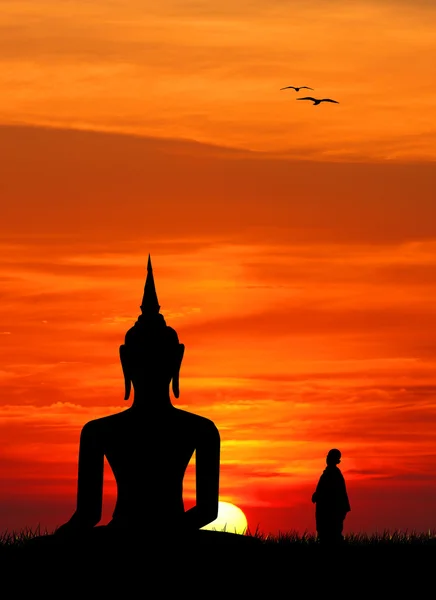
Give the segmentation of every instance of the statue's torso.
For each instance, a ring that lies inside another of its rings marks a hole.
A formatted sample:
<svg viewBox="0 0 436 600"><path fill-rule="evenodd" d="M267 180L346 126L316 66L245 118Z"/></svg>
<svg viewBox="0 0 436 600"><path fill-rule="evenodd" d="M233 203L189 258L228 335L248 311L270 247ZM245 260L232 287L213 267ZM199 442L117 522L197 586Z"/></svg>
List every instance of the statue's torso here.
<svg viewBox="0 0 436 600"><path fill-rule="evenodd" d="M175 521L184 513L183 492L183 480L186 469L201 437L210 421L197 415L171 407L168 411L157 413L138 412L131 409L119 414L97 420L99 441L102 445L104 453L113 472L117 485L117 501L113 516L114 522L133 522L137 524L139 519L149 519L152 527L154 521L164 519L168 522Z"/></svg>

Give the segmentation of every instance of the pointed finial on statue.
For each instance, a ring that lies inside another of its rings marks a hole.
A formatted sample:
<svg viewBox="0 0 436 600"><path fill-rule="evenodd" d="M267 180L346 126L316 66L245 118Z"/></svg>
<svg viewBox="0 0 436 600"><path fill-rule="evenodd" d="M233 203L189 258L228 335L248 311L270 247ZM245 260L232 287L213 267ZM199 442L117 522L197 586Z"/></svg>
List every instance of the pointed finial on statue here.
<svg viewBox="0 0 436 600"><path fill-rule="evenodd" d="M154 280L150 254L149 254L148 258L147 269L147 274L142 302L140 307L143 315L144 314L150 315L154 314L159 313L160 309L160 304L159 306Z"/></svg>
<svg viewBox="0 0 436 600"><path fill-rule="evenodd" d="M175 397L178 398L180 393L179 386L179 371L184 352L184 345L179 343L177 332L166 324L164 316L161 314L156 291L150 254L147 265L147 274L141 308L141 314L134 325L126 332L125 343L120 346L120 357L124 375L125 385L125 392L124 399L129 400L131 388L134 377L141 378L141 362L154 346L164 348L168 355L169 364L167 366L171 371L172 387Z"/></svg>

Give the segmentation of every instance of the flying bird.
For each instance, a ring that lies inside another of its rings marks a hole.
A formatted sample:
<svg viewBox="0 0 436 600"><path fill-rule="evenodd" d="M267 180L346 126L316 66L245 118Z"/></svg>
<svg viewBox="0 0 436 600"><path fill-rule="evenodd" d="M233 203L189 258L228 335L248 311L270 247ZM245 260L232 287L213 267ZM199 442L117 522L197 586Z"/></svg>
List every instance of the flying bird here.
<svg viewBox="0 0 436 600"><path fill-rule="evenodd" d="M335 103L339 103L338 101L331 99L328 98L318 99L311 97L301 97L296 99L297 100L308 100L313 101L314 106L315 105L319 105L322 102L328 102Z"/></svg>
<svg viewBox="0 0 436 600"><path fill-rule="evenodd" d="M286 86L288 87L281 88L280 91L283 90L289 89L293 89L297 92L299 92L300 89L307 89L312 90L314 89L307 86L302 86L298 87L292 86Z"/></svg>

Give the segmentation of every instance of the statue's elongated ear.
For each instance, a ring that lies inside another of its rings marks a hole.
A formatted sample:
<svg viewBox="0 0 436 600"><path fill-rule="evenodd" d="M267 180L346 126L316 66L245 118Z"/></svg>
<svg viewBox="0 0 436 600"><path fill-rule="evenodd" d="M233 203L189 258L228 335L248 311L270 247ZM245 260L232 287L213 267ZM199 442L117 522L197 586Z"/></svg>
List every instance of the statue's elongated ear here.
<svg viewBox="0 0 436 600"><path fill-rule="evenodd" d="M172 387L175 398L179 398L180 393L179 384L179 378L180 370L185 348L184 344L179 344L176 357L176 363L172 378Z"/></svg>
<svg viewBox="0 0 436 600"><path fill-rule="evenodd" d="M128 400L130 395L131 387L131 378L129 366L127 356L127 350L125 345L121 345L119 349L120 358L124 377L125 387L125 391L124 400Z"/></svg>

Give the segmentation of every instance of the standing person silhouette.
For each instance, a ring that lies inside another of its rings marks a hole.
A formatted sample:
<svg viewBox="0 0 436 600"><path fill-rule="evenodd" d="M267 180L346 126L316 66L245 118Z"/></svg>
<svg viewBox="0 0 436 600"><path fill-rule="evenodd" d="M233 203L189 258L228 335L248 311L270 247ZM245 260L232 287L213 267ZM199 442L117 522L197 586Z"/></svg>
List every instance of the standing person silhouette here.
<svg viewBox="0 0 436 600"><path fill-rule="evenodd" d="M344 522L347 514L351 509L348 497L345 481L342 472L337 466L341 461L341 452L337 449L331 449L326 456L326 467L319 480L315 491L312 496L312 503L316 503L316 509L315 513L316 521L316 528L319 540L323 545L327 545L342 543L344 539L342 534Z"/></svg>

